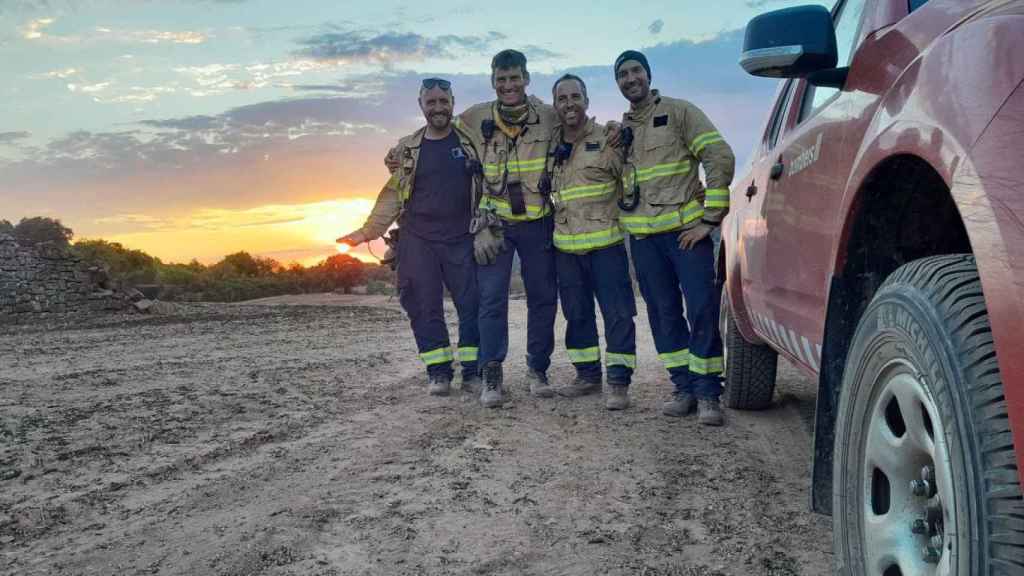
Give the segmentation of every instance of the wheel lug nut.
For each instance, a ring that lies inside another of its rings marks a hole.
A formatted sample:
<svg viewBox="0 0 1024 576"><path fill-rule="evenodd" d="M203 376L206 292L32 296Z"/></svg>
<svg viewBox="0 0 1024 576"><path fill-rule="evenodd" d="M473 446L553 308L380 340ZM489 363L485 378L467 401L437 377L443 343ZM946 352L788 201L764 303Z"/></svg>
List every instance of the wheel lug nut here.
<svg viewBox="0 0 1024 576"><path fill-rule="evenodd" d="M940 551L943 547L944 539L941 534L935 534L929 539L929 543L930 547Z"/></svg>
<svg viewBox="0 0 1024 576"><path fill-rule="evenodd" d="M918 518L913 520L911 527L911 533L922 535L928 533L928 525L925 519L921 518Z"/></svg>
<svg viewBox="0 0 1024 576"><path fill-rule="evenodd" d="M941 556L939 550L932 546L925 546L922 551L922 556L923 560L927 563L933 564L937 564Z"/></svg>
<svg viewBox="0 0 1024 576"><path fill-rule="evenodd" d="M921 474L921 479L933 485L935 479L934 470L931 466L927 466L922 467Z"/></svg>
<svg viewBox="0 0 1024 576"><path fill-rule="evenodd" d="M929 483L924 480L910 480L910 489L911 493L915 496L924 496L928 495L929 489Z"/></svg>

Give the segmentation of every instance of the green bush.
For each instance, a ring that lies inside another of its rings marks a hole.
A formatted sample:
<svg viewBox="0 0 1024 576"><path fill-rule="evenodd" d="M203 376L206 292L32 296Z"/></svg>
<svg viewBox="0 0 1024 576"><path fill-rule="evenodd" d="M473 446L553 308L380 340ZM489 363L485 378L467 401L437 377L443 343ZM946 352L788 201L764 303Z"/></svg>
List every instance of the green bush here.
<svg viewBox="0 0 1024 576"><path fill-rule="evenodd" d="M127 249L119 243L102 240L82 240L74 244L71 250L84 261L104 265L112 279L131 285L154 283L157 279L158 273L159 260L139 250Z"/></svg>

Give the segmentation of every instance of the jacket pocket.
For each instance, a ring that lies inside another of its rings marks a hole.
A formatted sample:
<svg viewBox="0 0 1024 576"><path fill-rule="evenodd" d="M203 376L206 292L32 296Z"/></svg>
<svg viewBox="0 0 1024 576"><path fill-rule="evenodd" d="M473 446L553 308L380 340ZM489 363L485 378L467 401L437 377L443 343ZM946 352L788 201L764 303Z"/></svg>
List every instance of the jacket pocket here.
<svg viewBox="0 0 1024 576"><path fill-rule="evenodd" d="M583 206L581 211L584 218L590 222L599 222L607 225L604 227L610 227L615 223L618 211L617 203L612 199L598 199Z"/></svg>
<svg viewBox="0 0 1024 576"><path fill-rule="evenodd" d="M644 140L644 150L650 153L654 152L663 147L670 147L677 144L681 145L677 137L665 127L661 129L649 129L645 135ZM659 156L655 152L652 156Z"/></svg>

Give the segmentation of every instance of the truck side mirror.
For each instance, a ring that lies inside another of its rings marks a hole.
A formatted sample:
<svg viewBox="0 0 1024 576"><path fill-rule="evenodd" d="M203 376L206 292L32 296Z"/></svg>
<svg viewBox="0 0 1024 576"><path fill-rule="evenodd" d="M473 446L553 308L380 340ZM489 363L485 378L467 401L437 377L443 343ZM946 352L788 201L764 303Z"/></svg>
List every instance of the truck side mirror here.
<svg viewBox="0 0 1024 576"><path fill-rule="evenodd" d="M750 75L778 78L802 78L817 72L834 69L838 59L836 36L831 13L821 5L807 5L773 11L755 17L747 24L740 64Z"/></svg>

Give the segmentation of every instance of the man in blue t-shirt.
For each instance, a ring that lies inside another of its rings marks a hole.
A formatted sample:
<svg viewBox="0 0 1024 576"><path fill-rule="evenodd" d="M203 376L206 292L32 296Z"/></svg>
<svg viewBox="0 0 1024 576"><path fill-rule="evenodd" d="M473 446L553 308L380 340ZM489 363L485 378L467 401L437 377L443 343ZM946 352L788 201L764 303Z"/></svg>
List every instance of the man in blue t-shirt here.
<svg viewBox="0 0 1024 576"><path fill-rule="evenodd" d="M453 298L459 319L459 340L457 356L462 365L463 390L476 392L479 381L477 362L479 335L477 315L479 302L470 222L476 205L477 155L469 137L452 125L453 95L448 81L432 77L423 81L419 96L419 104L427 122L426 126L401 139L396 149L401 163L379 195L371 214L362 228L337 240L352 246L378 238L397 220L402 231L397 251L399 299L410 319L420 356L426 365L430 395L448 395L453 375L452 361L457 357L450 344L444 316L443 291L446 286Z"/></svg>

